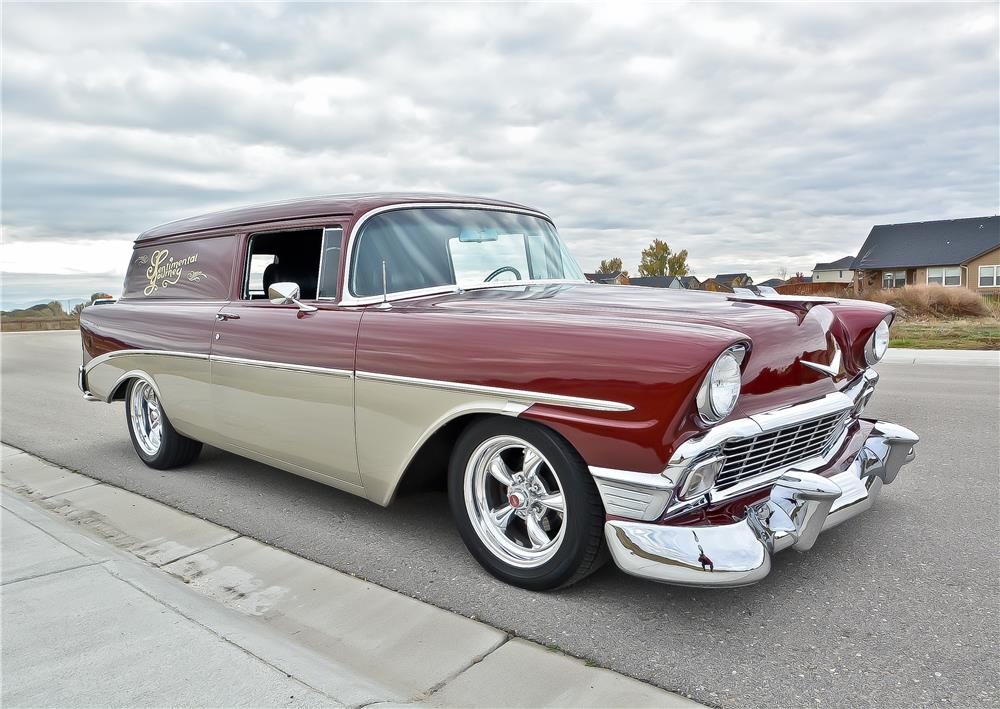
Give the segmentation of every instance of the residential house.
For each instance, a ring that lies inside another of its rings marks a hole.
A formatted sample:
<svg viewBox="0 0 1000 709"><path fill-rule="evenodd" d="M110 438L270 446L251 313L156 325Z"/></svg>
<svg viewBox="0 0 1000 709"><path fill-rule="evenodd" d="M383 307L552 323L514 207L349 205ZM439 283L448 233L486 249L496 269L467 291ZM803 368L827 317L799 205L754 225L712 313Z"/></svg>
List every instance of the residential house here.
<svg viewBox="0 0 1000 709"><path fill-rule="evenodd" d="M676 276L664 275L659 276L635 277L629 279L629 284L632 285L661 288L667 288L680 289L684 287L680 278Z"/></svg>
<svg viewBox="0 0 1000 709"><path fill-rule="evenodd" d="M701 282L700 287L701 290L716 292L725 292L730 293L734 292L733 287L727 283L721 282L715 278L708 278Z"/></svg>
<svg viewBox="0 0 1000 709"><path fill-rule="evenodd" d="M854 278L854 273L852 269L852 265L855 260L853 256L846 256L835 261L826 263L818 263L814 266L812 278L812 283L838 283L849 284L853 282Z"/></svg>
<svg viewBox="0 0 1000 709"><path fill-rule="evenodd" d="M585 273L584 275L587 280L595 283L610 284L625 285L629 284L630 280L626 272L622 271L611 273Z"/></svg>
<svg viewBox="0 0 1000 709"><path fill-rule="evenodd" d="M697 290L701 288L701 281L693 275L679 276L682 285L684 288L692 290Z"/></svg>
<svg viewBox="0 0 1000 709"><path fill-rule="evenodd" d="M779 278L772 278L756 285L760 286L764 286L774 288L778 286L785 285L786 281Z"/></svg>
<svg viewBox="0 0 1000 709"><path fill-rule="evenodd" d="M740 273L718 274L714 280L729 287L730 289L739 287L746 288L754 284L751 277L746 273Z"/></svg>
<svg viewBox="0 0 1000 709"><path fill-rule="evenodd" d="M855 288L860 291L882 288L895 288L907 285L936 284L947 287L964 287L984 293L1000 293L1000 216L985 217L874 226L869 234L853 264Z"/></svg>

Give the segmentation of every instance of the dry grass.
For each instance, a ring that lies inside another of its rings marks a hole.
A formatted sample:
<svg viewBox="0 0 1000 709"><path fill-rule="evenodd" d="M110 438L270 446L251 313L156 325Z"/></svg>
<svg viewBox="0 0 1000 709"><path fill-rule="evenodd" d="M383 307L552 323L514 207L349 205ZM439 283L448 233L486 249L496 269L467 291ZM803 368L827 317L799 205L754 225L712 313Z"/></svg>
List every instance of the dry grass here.
<svg viewBox="0 0 1000 709"><path fill-rule="evenodd" d="M897 319L891 329L891 346L901 348L930 349L957 349L1000 350L1000 319L993 317L974 317L976 318Z"/></svg>
<svg viewBox="0 0 1000 709"><path fill-rule="evenodd" d="M958 317L981 317L991 315L990 310L982 299L976 292L963 288L948 288L938 285L917 285L894 289L878 290L865 295L865 299L887 304L896 308L900 316L905 319L923 318Z"/></svg>

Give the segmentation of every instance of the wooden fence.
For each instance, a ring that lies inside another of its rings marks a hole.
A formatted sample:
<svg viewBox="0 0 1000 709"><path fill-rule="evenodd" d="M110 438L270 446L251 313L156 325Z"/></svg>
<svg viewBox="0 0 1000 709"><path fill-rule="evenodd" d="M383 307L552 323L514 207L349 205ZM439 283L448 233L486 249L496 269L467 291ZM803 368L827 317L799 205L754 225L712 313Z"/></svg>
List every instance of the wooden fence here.
<svg viewBox="0 0 1000 709"><path fill-rule="evenodd" d="M79 319L75 318L38 318L36 319L4 319L0 320L0 329L5 332L63 330L79 330Z"/></svg>

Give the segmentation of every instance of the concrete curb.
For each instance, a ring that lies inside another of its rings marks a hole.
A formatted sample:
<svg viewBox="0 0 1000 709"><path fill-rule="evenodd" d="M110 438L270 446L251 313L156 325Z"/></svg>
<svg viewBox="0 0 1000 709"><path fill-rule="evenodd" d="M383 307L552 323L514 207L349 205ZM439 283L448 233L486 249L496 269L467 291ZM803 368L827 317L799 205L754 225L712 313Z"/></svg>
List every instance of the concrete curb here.
<svg viewBox="0 0 1000 709"><path fill-rule="evenodd" d="M694 701L529 642L512 638L497 629L315 563L162 504L56 466L20 450L3 445L4 512L48 535L65 548L54 558L4 572L4 594L27 588L20 582L51 573L64 583L85 583L71 573L109 574L176 613L196 630L222 640L254 659L273 680L267 691L285 692L283 675L304 691L294 703L403 706L491 706L698 707ZM8 687L19 683L4 682L4 703L38 703L38 695L8 696ZM61 702L88 703L89 696L107 701L107 694L60 695ZM145 705L179 705L175 695L148 696ZM58 604L50 605L45 613L58 614ZM108 584L97 575L87 583ZM228 678L216 676L211 681L224 685ZM263 694L257 703L274 701ZM233 651L213 645L213 652ZM156 658L169 667L169 658Z"/></svg>

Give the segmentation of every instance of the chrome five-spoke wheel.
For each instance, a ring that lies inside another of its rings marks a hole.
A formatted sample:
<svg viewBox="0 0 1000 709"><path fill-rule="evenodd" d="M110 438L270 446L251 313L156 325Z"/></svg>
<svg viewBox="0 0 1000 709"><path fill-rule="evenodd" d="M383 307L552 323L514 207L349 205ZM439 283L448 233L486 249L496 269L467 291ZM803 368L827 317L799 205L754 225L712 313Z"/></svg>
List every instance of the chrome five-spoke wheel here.
<svg viewBox="0 0 1000 709"><path fill-rule="evenodd" d="M166 414L156 389L151 380L144 377L136 377L130 381L125 394L125 410L128 429L136 452L146 465L158 469L165 469L187 464L197 457L202 447L200 442L184 436L176 431Z"/></svg>
<svg viewBox="0 0 1000 709"><path fill-rule="evenodd" d="M565 534L567 513L563 491L558 475L538 449L526 441L515 436L498 436L484 441L475 451L467 464L465 498L469 516L480 539L501 559L514 566L531 568L543 564L555 554Z"/></svg>
<svg viewBox="0 0 1000 709"><path fill-rule="evenodd" d="M598 568L606 557L603 545L604 507L585 461L558 433L541 424L506 416L484 417L468 426L459 437L451 456L448 487L449 502L459 531L470 552L484 568L502 581L533 590L544 590L572 584Z"/></svg>
<svg viewBox="0 0 1000 709"><path fill-rule="evenodd" d="M128 405L132 428L137 443L147 455L155 456L160 448L162 440L162 411L155 391L150 383L140 380L131 389Z"/></svg>

